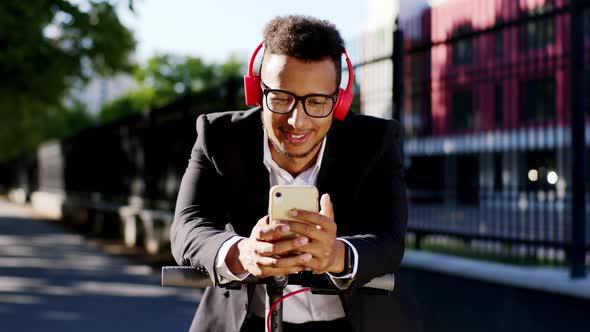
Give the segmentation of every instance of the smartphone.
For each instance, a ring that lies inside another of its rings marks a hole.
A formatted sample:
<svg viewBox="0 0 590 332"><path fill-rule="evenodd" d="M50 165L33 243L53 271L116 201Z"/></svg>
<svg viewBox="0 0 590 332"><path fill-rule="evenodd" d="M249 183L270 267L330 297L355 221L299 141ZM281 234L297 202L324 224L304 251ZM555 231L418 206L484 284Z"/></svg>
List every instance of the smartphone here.
<svg viewBox="0 0 590 332"><path fill-rule="evenodd" d="M269 195L269 208L268 212L271 223L275 220L289 220L303 222L292 217L289 213L290 210L295 209L317 212L319 211L319 194L317 188L313 186L285 185L277 185L270 188ZM291 238L299 236L295 233L286 234L286 238Z"/></svg>

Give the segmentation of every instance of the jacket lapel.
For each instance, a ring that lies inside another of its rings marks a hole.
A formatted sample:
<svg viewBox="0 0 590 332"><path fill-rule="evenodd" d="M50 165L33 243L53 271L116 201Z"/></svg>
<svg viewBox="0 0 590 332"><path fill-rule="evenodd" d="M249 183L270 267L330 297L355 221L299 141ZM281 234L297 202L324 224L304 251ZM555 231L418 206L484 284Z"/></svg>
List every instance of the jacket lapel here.
<svg viewBox="0 0 590 332"><path fill-rule="evenodd" d="M268 194L270 186L268 171L263 163L263 136L264 134L262 126L261 113L258 111L251 115L249 119L251 122L247 127L252 134L245 137L252 137L245 142L244 148L240 154L243 159L236 162L245 165L245 171L243 175L243 179L245 184L244 188L247 195L252 195L251 199L256 210L263 212L262 216L266 214L268 207Z"/></svg>
<svg viewBox="0 0 590 332"><path fill-rule="evenodd" d="M339 122L335 122L329 132L327 138L325 152L320 171L318 175L317 185L320 196L325 193L329 193L333 205L335 218L338 225L338 235L343 235L352 234L354 223L349 222L355 212L355 198L358 190L359 178L354 159L346 157L350 152L350 148L347 144Z"/></svg>
<svg viewBox="0 0 590 332"><path fill-rule="evenodd" d="M339 154L340 154L339 147L336 141L338 132L338 123L335 121L327 135L326 144L320 170L318 174L317 183L318 191L320 192L320 196L325 193L329 193L333 201L335 199L334 195L339 192L339 189L346 186L345 175L342 167L338 167L337 163Z"/></svg>

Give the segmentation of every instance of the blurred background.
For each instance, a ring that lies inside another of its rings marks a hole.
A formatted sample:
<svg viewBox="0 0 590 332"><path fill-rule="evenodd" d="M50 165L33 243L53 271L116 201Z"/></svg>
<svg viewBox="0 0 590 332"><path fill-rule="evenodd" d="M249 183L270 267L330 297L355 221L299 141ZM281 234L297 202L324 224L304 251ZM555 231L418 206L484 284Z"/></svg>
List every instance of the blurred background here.
<svg viewBox="0 0 590 332"><path fill-rule="evenodd" d="M0 3L0 320L7 331L38 330L187 330L201 291L159 287L159 267L172 264L168 234L178 188L194 141L196 116L202 113L245 109L242 80L250 55L261 40L263 25L276 15L307 14L332 21L341 32L355 68L353 112L398 120L403 128L402 149L410 204L406 253L400 279L412 285L423 315L424 331L588 331L590 303L590 193L590 0L432 0L300 1L295 4L264 0L257 3L135 0L92 1L72 0L8 1Z"/></svg>

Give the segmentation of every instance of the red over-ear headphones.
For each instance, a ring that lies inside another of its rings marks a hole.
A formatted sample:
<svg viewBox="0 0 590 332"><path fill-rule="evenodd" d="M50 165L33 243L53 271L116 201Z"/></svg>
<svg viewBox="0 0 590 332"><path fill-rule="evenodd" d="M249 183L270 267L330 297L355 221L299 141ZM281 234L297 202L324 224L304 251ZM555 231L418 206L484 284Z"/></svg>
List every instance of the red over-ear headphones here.
<svg viewBox="0 0 590 332"><path fill-rule="evenodd" d="M253 53L249 63L247 75L244 75L244 84L246 105L251 106L261 105L262 95L262 91L260 85L260 75L253 75L253 66L257 54L264 44L260 43ZM342 120L344 119L351 105L353 98L352 86L354 78L353 67L349 57L348 56L346 50L343 51L347 63L349 76L346 89L339 88L339 91L336 103L333 110L335 119Z"/></svg>

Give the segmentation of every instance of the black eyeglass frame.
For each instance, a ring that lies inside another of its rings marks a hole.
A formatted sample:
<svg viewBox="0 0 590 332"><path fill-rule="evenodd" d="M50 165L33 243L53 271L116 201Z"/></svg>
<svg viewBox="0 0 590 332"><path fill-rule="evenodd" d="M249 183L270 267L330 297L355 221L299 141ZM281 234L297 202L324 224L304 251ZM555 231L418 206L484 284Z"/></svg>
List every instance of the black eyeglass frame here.
<svg viewBox="0 0 590 332"><path fill-rule="evenodd" d="M320 94L310 94L303 96L299 96L289 91L278 89L273 89L269 87L261 80L260 81L264 88L262 90L266 103L268 109L272 112L278 114L288 114L292 112L295 108L298 101L301 101L305 114L313 118L324 118L329 116L333 111L335 106L338 99L338 95L339 89L337 88L336 92L330 95ZM292 108L286 112L278 112L272 110L268 103L268 94L272 92L277 92L289 94L295 98ZM317 116L309 114L306 108L305 100L311 97L325 97L331 99L333 102L330 111L325 115L321 116Z"/></svg>

